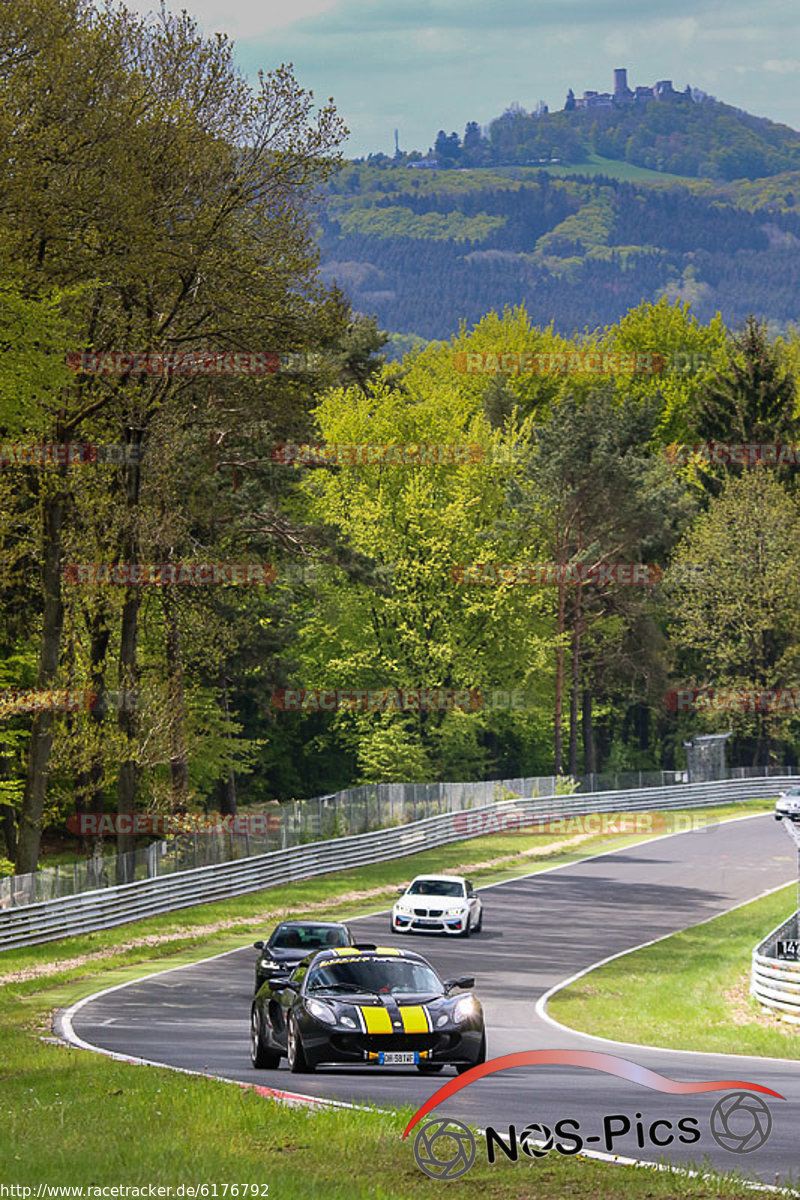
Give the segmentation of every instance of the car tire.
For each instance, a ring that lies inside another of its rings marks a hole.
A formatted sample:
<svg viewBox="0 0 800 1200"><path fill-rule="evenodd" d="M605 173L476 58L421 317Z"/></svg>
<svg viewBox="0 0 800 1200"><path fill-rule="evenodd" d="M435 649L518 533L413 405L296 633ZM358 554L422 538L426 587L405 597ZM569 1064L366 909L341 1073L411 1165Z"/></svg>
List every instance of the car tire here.
<svg viewBox="0 0 800 1200"><path fill-rule="evenodd" d="M484 1032L481 1042L477 1058L474 1063L470 1063L456 1064L456 1070L459 1075L463 1074L475 1066L485 1063L486 1059L486 1039Z"/></svg>
<svg viewBox="0 0 800 1200"><path fill-rule="evenodd" d="M465 928L457 936L464 938L469 938L472 931L470 923L470 916L468 912Z"/></svg>
<svg viewBox="0 0 800 1200"><path fill-rule="evenodd" d="M315 1068L308 1063L302 1043L302 1039L298 1029L296 1019L290 1014L288 1021L288 1035L287 1040L288 1062L290 1072L296 1074L312 1073Z"/></svg>
<svg viewBox="0 0 800 1200"><path fill-rule="evenodd" d="M482 911L482 907L479 914L478 922L474 928L474 933L481 933L482 929L483 909Z"/></svg>
<svg viewBox="0 0 800 1200"><path fill-rule="evenodd" d="M265 1046L261 1019L257 1008L254 1004L251 1011L251 1061L254 1068L261 1069L278 1069L280 1062L281 1054Z"/></svg>
<svg viewBox="0 0 800 1200"><path fill-rule="evenodd" d="M440 1063L434 1063L422 1060L417 1063L417 1069L423 1074L432 1074L440 1072L443 1068L444 1064Z"/></svg>

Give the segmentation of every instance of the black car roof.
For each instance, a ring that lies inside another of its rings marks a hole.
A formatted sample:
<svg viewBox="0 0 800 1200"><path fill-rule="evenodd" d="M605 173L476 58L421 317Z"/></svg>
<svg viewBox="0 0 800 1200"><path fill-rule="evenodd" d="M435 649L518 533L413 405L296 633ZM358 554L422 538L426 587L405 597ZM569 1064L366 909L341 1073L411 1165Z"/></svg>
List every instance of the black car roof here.
<svg viewBox="0 0 800 1200"><path fill-rule="evenodd" d="M321 920L308 920L288 920L280 921L275 928L287 926L296 927L310 926L332 928L347 928L346 922L332 922Z"/></svg>

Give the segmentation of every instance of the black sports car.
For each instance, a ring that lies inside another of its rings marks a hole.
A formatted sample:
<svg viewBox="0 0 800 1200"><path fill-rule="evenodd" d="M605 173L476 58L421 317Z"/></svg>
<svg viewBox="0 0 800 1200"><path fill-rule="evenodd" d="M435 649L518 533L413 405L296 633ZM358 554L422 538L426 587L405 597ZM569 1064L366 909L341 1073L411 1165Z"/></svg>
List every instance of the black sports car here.
<svg viewBox="0 0 800 1200"><path fill-rule="evenodd" d="M255 941L254 946L261 951L255 965L255 992L276 972L285 974L310 953L319 949L352 946L354 941L348 926L342 923L310 921L285 921L277 926L267 941Z"/></svg>
<svg viewBox="0 0 800 1200"><path fill-rule="evenodd" d="M452 1064L460 1074L486 1059L486 1041L482 1006L472 994L450 995L455 988L472 988L475 980L470 976L442 982L430 964L416 952L364 945L323 951L307 956L290 974L274 977L257 992L251 1008L251 1060L256 1068L277 1068L285 1055L292 1073L313 1071L320 1064L335 1063L385 1065L416 1065L421 1072L436 1072Z"/></svg>

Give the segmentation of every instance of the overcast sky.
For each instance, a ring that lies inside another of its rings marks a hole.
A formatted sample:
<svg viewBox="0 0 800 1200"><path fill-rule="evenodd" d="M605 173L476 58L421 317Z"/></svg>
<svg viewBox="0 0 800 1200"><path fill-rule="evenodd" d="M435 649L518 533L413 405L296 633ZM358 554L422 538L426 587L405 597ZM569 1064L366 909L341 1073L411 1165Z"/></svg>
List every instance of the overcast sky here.
<svg viewBox="0 0 800 1200"><path fill-rule="evenodd" d="M579 96L585 89L611 90L613 67L628 67L628 85L652 84L656 79L671 79L678 90L689 83L732 105L800 129L800 38L797 0L610 0L176 0L167 7L188 9L206 33L222 30L235 40L237 62L248 76L292 61L298 81L321 102L332 96L351 133L343 152L349 157L394 150L394 130L398 128L401 149L428 150L440 128L462 134L469 119L485 124L515 101L530 111L541 98L554 110L562 108L568 86ZM155 7L154 0L125 0L128 7L144 13Z"/></svg>

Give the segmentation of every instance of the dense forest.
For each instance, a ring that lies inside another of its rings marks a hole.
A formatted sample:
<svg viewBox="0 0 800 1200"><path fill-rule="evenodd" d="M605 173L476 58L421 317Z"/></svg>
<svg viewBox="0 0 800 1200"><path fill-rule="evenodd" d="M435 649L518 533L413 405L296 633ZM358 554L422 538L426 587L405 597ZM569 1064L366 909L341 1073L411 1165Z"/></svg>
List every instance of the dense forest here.
<svg viewBox="0 0 800 1200"><path fill-rule="evenodd" d="M383 329L428 340L446 338L462 318L473 324L486 312L523 302L535 323L553 325L564 334L616 322L632 305L666 296L690 301L697 316L706 321L719 311L730 325L740 325L751 310L763 315L774 331L786 330L796 318L800 262L800 172L776 178L774 186L748 187L638 183L606 177L558 179L541 170L525 172L522 179L505 178L492 171L423 172L400 166L370 167L350 164L328 185L317 221L325 280L339 283L357 309L373 315Z"/></svg>
<svg viewBox="0 0 800 1200"><path fill-rule="evenodd" d="M680 766L688 733L732 729L732 763L796 762L800 736L797 706L676 707L675 690L800 692L800 496L797 470L781 461L724 465L675 445L799 441L800 338L768 326L792 321L798 218L791 176L746 185L649 186L607 178L509 177L496 172L338 166L344 130L330 105L317 112L288 69L277 70L253 93L235 69L224 38L203 43L187 14L144 22L56 9L15 2L5 13L0 68L0 141L8 172L0 213L0 871L34 869L44 831L65 831L70 814L218 810L333 791L355 782L475 779ZM442 703L337 703L331 695L419 695L421 689ZM382 329L435 340L392 362ZM566 364L567 369L513 371L506 356ZM637 354L664 369L636 373Z"/></svg>

